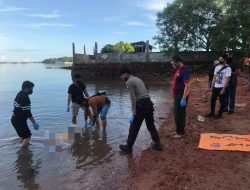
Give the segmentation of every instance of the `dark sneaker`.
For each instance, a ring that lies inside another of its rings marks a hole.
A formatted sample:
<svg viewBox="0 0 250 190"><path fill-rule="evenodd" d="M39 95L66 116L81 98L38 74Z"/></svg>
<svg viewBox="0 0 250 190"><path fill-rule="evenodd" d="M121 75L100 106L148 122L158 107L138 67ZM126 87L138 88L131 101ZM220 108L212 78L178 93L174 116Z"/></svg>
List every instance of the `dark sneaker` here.
<svg viewBox="0 0 250 190"><path fill-rule="evenodd" d="M120 150L125 153L131 153L132 151L132 147L130 147L127 145L119 145Z"/></svg>
<svg viewBox="0 0 250 190"><path fill-rule="evenodd" d="M210 118L215 116L214 113L210 113L212 112L209 113L204 116Z"/></svg>
<svg viewBox="0 0 250 190"><path fill-rule="evenodd" d="M223 112L228 112L228 108L225 108Z"/></svg>
<svg viewBox="0 0 250 190"><path fill-rule="evenodd" d="M158 151L162 151L162 144L161 146L160 142L155 142L153 146L153 149Z"/></svg>
<svg viewBox="0 0 250 190"><path fill-rule="evenodd" d="M217 114L215 117L215 119L222 119L222 115Z"/></svg>
<svg viewBox="0 0 250 190"><path fill-rule="evenodd" d="M230 115L234 113L234 110L230 110L229 109L228 114L230 114Z"/></svg>

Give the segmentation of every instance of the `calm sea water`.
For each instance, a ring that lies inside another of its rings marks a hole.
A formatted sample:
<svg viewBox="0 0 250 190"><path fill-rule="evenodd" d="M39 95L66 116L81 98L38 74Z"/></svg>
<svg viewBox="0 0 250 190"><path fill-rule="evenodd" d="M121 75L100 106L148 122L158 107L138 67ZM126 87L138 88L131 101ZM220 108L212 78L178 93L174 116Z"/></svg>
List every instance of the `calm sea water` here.
<svg viewBox="0 0 250 190"><path fill-rule="evenodd" d="M128 118L131 109L128 92L123 81L86 81L86 85L90 95L94 94L98 91L106 91L107 95L111 99L112 104L107 117L108 123L106 130L97 127L89 128L84 127L83 111L80 111L78 118L79 126L71 125L71 113L66 112L67 104L67 91L68 87L71 83L71 71L67 70L50 67L43 64L36 63L32 64L0 64L0 172L0 190L29 189L113 189L121 188L117 183L115 187L114 180L118 180L122 178L129 179L130 170L129 166L131 161L127 156L120 155L118 147L120 143L125 143L127 136L129 127ZM29 124L32 134L31 145L26 149L21 149L18 144L19 139L10 121L13 108L13 101L17 93L20 91L21 85L24 80L29 80L35 83L34 92L30 97L32 104L32 112L37 121L40 125L40 130L34 131L30 122ZM169 92L165 85L147 85L148 90L152 100L155 105L155 114L156 124L158 127L166 116L166 97ZM138 157L141 151L149 146L151 142L150 136L146 129L145 124L143 124L134 147L133 158ZM70 140L62 139L59 143L54 140L73 129L77 132ZM57 144L57 151L54 150L55 146L49 146Z"/></svg>

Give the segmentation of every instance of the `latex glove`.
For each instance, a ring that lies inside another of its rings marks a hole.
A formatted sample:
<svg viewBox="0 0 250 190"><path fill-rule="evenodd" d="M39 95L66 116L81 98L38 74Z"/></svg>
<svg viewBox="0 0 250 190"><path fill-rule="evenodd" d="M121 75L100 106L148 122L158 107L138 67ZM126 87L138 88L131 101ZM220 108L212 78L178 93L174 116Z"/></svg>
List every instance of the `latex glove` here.
<svg viewBox="0 0 250 190"><path fill-rule="evenodd" d="M180 104L181 107L185 107L187 104L187 102L185 98L182 98Z"/></svg>
<svg viewBox="0 0 250 190"><path fill-rule="evenodd" d="M95 121L93 120L91 120L87 126L88 127L93 127L95 125Z"/></svg>
<svg viewBox="0 0 250 190"><path fill-rule="evenodd" d="M135 117L136 116L132 115L128 117L128 118L130 125L132 125L134 121Z"/></svg>
<svg viewBox="0 0 250 190"><path fill-rule="evenodd" d="M70 110L70 106L67 107L67 112L71 111Z"/></svg>
<svg viewBox="0 0 250 190"><path fill-rule="evenodd" d="M39 123L38 125L35 121L35 123L33 123L33 126L34 130L38 130L39 128Z"/></svg>

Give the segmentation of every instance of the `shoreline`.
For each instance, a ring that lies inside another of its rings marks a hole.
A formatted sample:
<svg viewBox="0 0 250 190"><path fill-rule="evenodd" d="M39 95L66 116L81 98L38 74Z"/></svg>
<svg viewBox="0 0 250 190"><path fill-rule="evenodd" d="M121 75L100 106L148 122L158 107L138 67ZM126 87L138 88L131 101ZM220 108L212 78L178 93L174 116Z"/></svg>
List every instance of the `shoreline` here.
<svg viewBox="0 0 250 190"><path fill-rule="evenodd" d="M186 128L187 136L181 139L173 139L171 134L175 132L175 125L173 115L171 110L166 110L167 118L161 125L159 129L160 138L164 148L163 152L156 152L150 148L143 151L137 162L134 166L135 167L132 184L134 189L211 189L250 189L250 171L247 169L250 168L250 156L248 152L226 151L213 151L203 150L198 148L200 133L212 132L217 133L250 134L250 129L246 126L250 126L250 122L248 118L248 113L250 109L250 92L248 92L246 86L247 82L245 78L239 78L236 99L236 103L247 103L246 107L236 107L234 115L223 114L223 119L219 120L209 119L205 118L205 122L201 122L197 121L197 116L200 115L204 116L210 110L210 97L211 93L208 94L209 99L205 100L201 98L201 94L207 89L207 79L203 74L203 78L197 78L193 77L191 88L190 100L187 109ZM169 104L172 102L168 100L167 103ZM217 100L217 106L219 104Z"/></svg>

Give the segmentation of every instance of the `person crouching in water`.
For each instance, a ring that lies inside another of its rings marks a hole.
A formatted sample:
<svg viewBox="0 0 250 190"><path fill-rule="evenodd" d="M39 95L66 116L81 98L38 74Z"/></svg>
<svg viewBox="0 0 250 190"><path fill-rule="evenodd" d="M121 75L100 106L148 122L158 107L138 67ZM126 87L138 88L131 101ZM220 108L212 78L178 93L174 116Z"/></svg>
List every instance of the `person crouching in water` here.
<svg viewBox="0 0 250 190"><path fill-rule="evenodd" d="M22 85L22 90L17 94L15 99L14 102L14 107L13 114L11 120L11 122L16 131L18 135L21 139L20 140L21 147L27 147L29 143L29 141L31 137L31 133L29 128L27 124L27 119L29 119L32 123L35 130L39 130L39 126L32 115L31 110L31 103L29 97L33 92L33 89L34 85L32 82L28 81L24 81Z"/></svg>
<svg viewBox="0 0 250 190"><path fill-rule="evenodd" d="M92 111L92 118L87 127L92 127L96 124L98 126L100 126L99 119L99 114L100 116L103 129L104 127L105 129L107 124L107 120L106 116L111 105L111 102L107 96L103 95L98 96L97 94L97 96L93 96L88 98L82 98L77 100L77 103L81 106L85 107L86 110L90 109L88 108L90 107Z"/></svg>

